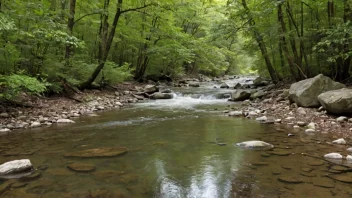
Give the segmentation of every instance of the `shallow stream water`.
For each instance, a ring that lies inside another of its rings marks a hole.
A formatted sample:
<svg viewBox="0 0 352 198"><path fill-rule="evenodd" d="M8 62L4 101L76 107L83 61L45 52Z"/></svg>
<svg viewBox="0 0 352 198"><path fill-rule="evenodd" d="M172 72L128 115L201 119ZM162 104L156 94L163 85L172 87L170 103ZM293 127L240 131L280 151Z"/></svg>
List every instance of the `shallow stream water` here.
<svg viewBox="0 0 352 198"><path fill-rule="evenodd" d="M203 198L256 197L352 197L352 175L350 165L345 162L328 162L321 157L326 153L339 151L345 153L347 146L330 145L331 135L306 135L303 130L293 130L285 126L261 124L249 119L228 117L221 112L241 104L230 103L225 99L216 99L215 94L228 92L230 90L214 89L214 84L201 84L201 88L178 88L174 99L153 101L137 104L121 110L100 113L98 117L83 117L77 120L75 124L20 131L0 136L0 163L17 159L30 159L37 169L31 177L19 179L1 179L0 191L3 197L127 197ZM101 158L68 158L63 156L67 153L103 147L127 147L128 153L121 156ZM261 140L272 144L276 147L270 151L248 150L236 147L235 143L249 140ZM73 163L94 164L95 170L88 173L82 173L69 170L66 166ZM229 83L244 82L248 79L229 80ZM288 132L295 135L288 138Z"/></svg>

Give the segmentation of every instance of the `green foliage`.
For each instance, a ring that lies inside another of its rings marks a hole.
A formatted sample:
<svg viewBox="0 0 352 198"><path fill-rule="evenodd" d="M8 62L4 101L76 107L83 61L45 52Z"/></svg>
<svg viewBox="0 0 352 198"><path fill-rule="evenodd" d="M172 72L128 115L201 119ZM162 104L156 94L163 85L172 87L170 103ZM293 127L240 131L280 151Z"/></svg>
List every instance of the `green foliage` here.
<svg viewBox="0 0 352 198"><path fill-rule="evenodd" d="M50 86L50 83L43 81L42 82L36 79L37 78L30 77L26 75L20 74L11 74L13 75L6 76L0 75L0 88L1 92L0 95L0 99L11 100L15 99L21 92L25 92L33 95L34 94L40 94L46 91L47 86Z"/></svg>

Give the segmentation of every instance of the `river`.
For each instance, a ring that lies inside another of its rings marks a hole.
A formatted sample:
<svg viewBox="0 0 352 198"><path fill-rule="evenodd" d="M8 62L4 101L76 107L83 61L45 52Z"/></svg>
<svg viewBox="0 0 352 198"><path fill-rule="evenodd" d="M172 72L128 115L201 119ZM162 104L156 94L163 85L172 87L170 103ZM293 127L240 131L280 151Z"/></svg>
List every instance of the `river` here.
<svg viewBox="0 0 352 198"><path fill-rule="evenodd" d="M240 103L227 102L226 98L220 99L219 94L226 93L230 90L214 88L214 83L203 83L200 88L172 88L176 92L174 99L151 101L135 104L121 110L101 112L98 117L82 117L76 120L76 124L20 131L0 136L0 161L4 162L17 159L29 159L38 170L34 171L34 176L23 179L1 179L0 192L4 192L2 197L109 197L204 198L256 197L352 197L352 185L326 176L332 174L351 178L349 165L342 162L330 162L317 158L337 147L342 151L346 147L326 144L332 138L328 135L312 135L283 126L262 124L250 119L229 117L222 112L240 105ZM100 158L66 158L65 154L72 152L105 147L126 147L129 152L121 156ZM248 140L263 140L276 146L272 151L248 150L236 147L235 143ZM76 163L93 165L95 169L86 173L69 170L67 166ZM242 83L250 83L251 78L241 78L227 81L229 84ZM288 137L288 132L295 135Z"/></svg>

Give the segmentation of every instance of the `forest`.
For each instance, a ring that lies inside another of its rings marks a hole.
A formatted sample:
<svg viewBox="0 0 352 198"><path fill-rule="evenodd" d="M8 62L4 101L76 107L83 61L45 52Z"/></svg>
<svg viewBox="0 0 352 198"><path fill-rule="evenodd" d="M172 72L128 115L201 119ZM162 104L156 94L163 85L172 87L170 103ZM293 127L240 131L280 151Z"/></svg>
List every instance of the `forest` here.
<svg viewBox="0 0 352 198"><path fill-rule="evenodd" d="M274 83L298 81L322 73L338 81L346 83L350 80L351 46L352 20L352 0L198 0L129 0L42 0L38 1L28 0L0 0L0 100L11 100L23 91L30 94L61 93L67 85L83 90L108 84L114 84L129 80L143 81L149 77L167 76L173 79L182 76L203 74L209 76L217 76L237 74L256 74L271 78Z"/></svg>

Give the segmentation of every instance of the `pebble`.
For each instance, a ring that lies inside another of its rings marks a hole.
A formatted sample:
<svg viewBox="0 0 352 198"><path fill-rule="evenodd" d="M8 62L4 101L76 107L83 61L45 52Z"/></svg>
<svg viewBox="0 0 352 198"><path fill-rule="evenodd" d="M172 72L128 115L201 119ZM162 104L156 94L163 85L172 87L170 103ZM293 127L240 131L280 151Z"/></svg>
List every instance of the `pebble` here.
<svg viewBox="0 0 352 198"><path fill-rule="evenodd" d="M295 117L288 117L286 118L285 119L285 120L290 121L291 121L295 120Z"/></svg>
<svg viewBox="0 0 352 198"><path fill-rule="evenodd" d="M336 144L345 145L346 143L346 141L342 138L335 140L331 143Z"/></svg>
<svg viewBox="0 0 352 198"><path fill-rule="evenodd" d="M307 114L304 108L300 107L298 109L297 107L296 113L303 115L306 115Z"/></svg>
<svg viewBox="0 0 352 198"><path fill-rule="evenodd" d="M316 131L313 129L306 129L305 132L308 133L314 133Z"/></svg>

